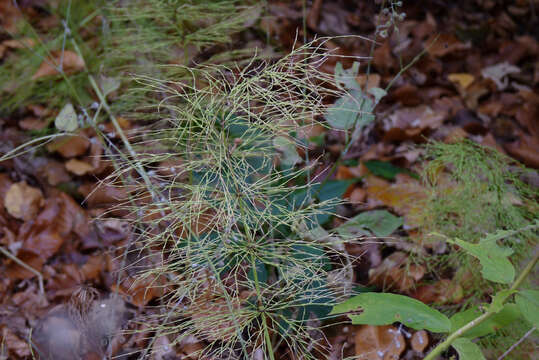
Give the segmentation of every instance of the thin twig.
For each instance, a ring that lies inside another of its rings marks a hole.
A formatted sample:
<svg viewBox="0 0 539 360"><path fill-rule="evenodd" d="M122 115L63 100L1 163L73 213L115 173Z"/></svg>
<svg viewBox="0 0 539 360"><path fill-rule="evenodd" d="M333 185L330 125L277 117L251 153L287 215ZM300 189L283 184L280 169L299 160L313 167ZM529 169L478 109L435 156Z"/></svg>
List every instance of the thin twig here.
<svg viewBox="0 0 539 360"><path fill-rule="evenodd" d="M536 330L536 327L534 326L515 343L496 360L501 360L503 359L513 350L525 340L532 332Z"/></svg>
<svg viewBox="0 0 539 360"><path fill-rule="evenodd" d="M44 295L44 291L43 278L42 274L37 270L22 261L12 254L7 250L0 246L0 252L4 254L7 257L34 274L38 279L39 288L41 295Z"/></svg>

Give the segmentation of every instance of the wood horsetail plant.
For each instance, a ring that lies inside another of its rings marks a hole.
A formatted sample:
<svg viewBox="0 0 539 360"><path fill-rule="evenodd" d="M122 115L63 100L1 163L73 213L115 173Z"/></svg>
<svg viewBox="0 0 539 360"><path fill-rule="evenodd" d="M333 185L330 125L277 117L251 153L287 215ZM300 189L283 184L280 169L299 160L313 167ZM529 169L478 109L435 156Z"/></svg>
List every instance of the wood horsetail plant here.
<svg viewBox="0 0 539 360"><path fill-rule="evenodd" d="M207 346L190 355L205 358L274 358L274 353L279 347L302 359L317 358L326 354L326 343L317 325L328 316L331 306L350 295L351 262L339 237L311 235L332 214L349 181L329 181L322 184L297 182L310 169L296 150L307 146L297 134L304 128L314 126L329 108L322 99L346 97L347 89L335 85L334 77L320 71L319 66L331 57L324 50L325 38L300 47L280 60L270 63L255 59L245 67L208 66L195 69L184 67L177 68L192 76L191 81L176 81L140 76L135 79L143 88L165 96L153 109L162 119L128 139L134 152L119 162L118 170L106 180L113 185L119 178L130 179L131 202L124 205L130 212L138 233L127 249L126 268L137 270L136 280L149 284L148 289L164 287L168 290L162 298L162 311L144 323L155 324L156 338L161 334L175 334L174 343L179 343L192 336L205 339ZM149 182L140 175L141 168L149 176Z"/></svg>

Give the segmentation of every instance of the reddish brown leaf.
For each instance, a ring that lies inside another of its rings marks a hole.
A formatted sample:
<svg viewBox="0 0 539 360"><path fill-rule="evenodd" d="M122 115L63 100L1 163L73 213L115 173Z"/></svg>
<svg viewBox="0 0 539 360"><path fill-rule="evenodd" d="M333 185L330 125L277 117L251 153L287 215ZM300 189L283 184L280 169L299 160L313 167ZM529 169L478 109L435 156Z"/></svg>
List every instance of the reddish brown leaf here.
<svg viewBox="0 0 539 360"><path fill-rule="evenodd" d="M86 183L79 187L78 191L86 198L85 200L90 207L95 207L108 204L121 202L127 200L128 196L128 193L125 187L119 186L115 186L102 183L98 184Z"/></svg>
<svg viewBox="0 0 539 360"><path fill-rule="evenodd" d="M514 142L510 143L504 144L504 149L510 154L528 166L535 168L539 168L539 139L525 134L521 134L520 139Z"/></svg>
<svg viewBox="0 0 539 360"><path fill-rule="evenodd" d="M432 56L437 57L441 57L445 56L449 54L453 54L459 51L465 50L470 48L472 46L469 43L465 44L459 41L455 35L451 34L442 34L438 36L437 34L433 34L426 42L427 46L432 44L428 50L428 53Z"/></svg>
<svg viewBox="0 0 539 360"><path fill-rule="evenodd" d="M57 151L65 158L70 158L80 156L86 153L90 145L90 141L85 137L81 135L76 135L72 136L66 136L58 139L54 141L47 145L47 150L51 152Z"/></svg>
<svg viewBox="0 0 539 360"><path fill-rule="evenodd" d="M419 330L421 331L417 331L412 335L411 344L412 349L418 352L423 352L429 344L429 340L428 333L424 330Z"/></svg>
<svg viewBox="0 0 539 360"><path fill-rule="evenodd" d="M19 125L22 129L27 130L41 130L47 127L48 125L48 121L46 120L33 117L27 117L19 121Z"/></svg>
<svg viewBox="0 0 539 360"><path fill-rule="evenodd" d="M443 279L433 284L429 284L420 286L409 295L427 304L437 303L442 304L451 303L455 304L460 302L463 297L463 289L460 284L448 279Z"/></svg>
<svg viewBox="0 0 539 360"><path fill-rule="evenodd" d="M67 235L71 230L71 221L68 214L62 213L61 202L58 198L50 198L46 200L44 210L39 214L35 220L25 222L20 229L18 240L23 242L23 248L34 253L39 255L42 259L46 260L57 252L62 245Z"/></svg>

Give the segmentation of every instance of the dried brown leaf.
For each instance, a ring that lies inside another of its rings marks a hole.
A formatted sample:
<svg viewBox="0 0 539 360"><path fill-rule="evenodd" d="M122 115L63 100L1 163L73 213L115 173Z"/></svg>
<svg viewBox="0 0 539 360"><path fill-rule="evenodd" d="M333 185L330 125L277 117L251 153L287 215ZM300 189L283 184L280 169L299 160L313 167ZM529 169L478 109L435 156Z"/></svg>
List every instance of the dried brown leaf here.
<svg viewBox="0 0 539 360"><path fill-rule="evenodd" d="M419 330L421 331L417 331L412 335L411 344L412 349L418 352L423 352L429 344L429 340L428 333L424 330Z"/></svg>
<svg viewBox="0 0 539 360"><path fill-rule="evenodd" d="M356 332L355 341L355 354L358 358L368 360L398 360L406 347L405 339L398 329L392 326L375 326L367 325L361 327L359 331Z"/></svg>
<svg viewBox="0 0 539 360"><path fill-rule="evenodd" d="M81 176L86 174L89 173L94 170L94 166L86 162L76 159L69 159L65 164L65 168L70 172L76 175Z"/></svg>
<svg viewBox="0 0 539 360"><path fill-rule="evenodd" d="M30 186L24 181L12 185L7 192L4 199L4 205L10 215L18 219L27 221L33 219L37 214L44 203L43 195L40 189Z"/></svg>
<svg viewBox="0 0 539 360"><path fill-rule="evenodd" d="M47 150L51 152L55 151L61 154L65 158L70 158L80 156L86 153L90 145L90 141L85 137L81 135L75 135L73 136L66 136L58 139L54 141L47 145Z"/></svg>
<svg viewBox="0 0 539 360"><path fill-rule="evenodd" d="M52 56L43 61L38 69L31 79L34 80L53 75L58 75L59 73L58 69L60 68L66 73L72 73L80 71L85 68L85 64L83 59L76 53L69 50L60 51L52 52Z"/></svg>

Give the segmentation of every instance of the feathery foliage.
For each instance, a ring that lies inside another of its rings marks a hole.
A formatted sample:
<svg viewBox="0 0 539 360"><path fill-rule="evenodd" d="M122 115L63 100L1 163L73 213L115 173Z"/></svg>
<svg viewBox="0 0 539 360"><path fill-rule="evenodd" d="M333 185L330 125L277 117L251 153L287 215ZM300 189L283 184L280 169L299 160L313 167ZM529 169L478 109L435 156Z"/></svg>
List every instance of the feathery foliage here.
<svg viewBox="0 0 539 360"><path fill-rule="evenodd" d="M210 66L184 70L192 74L192 82L178 82L139 76L136 81L147 89L167 96L153 110L162 118L132 140L137 157L125 163L108 181L124 175L136 180L131 185L135 207L129 208L141 232L132 251L143 257L159 256L159 260L141 271L137 280L158 281L169 289L157 331L161 333L175 333L177 343L190 335L203 337L209 345L198 355L225 358L249 358L258 353L271 359L276 348L281 347L302 358L311 358L324 353L324 343L313 324L327 317L331 305L350 294L344 289L347 282L333 280L349 276L351 260L342 251L337 237L329 237L333 242L308 236L332 210L340 200L321 196L327 189L315 184L296 185L294 180L310 169L293 166L302 161L295 148L305 146L292 136L303 126L313 126L328 108L321 99L344 96L346 90L328 87L334 80L332 76L322 73L318 68L327 58L323 39L299 48L276 62L270 63L254 59L247 67ZM133 174L133 160L151 174L151 188ZM166 162L178 164L167 175L160 171Z"/></svg>

